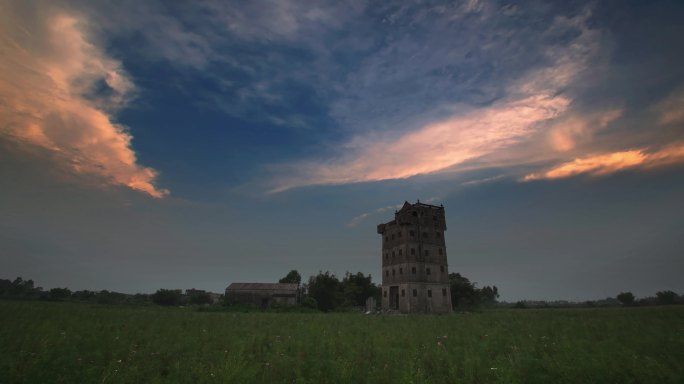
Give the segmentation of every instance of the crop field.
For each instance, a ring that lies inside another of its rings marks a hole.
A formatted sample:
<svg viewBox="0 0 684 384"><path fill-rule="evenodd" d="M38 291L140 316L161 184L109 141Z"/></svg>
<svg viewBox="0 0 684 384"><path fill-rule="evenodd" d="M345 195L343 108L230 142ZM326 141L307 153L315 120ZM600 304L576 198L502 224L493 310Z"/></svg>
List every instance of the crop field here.
<svg viewBox="0 0 684 384"><path fill-rule="evenodd" d="M616 309L520 310L496 310L445 316L411 315L311 314L199 312L190 308L124 307L70 303L0 301L0 383L327 383L684 383L684 306Z"/></svg>

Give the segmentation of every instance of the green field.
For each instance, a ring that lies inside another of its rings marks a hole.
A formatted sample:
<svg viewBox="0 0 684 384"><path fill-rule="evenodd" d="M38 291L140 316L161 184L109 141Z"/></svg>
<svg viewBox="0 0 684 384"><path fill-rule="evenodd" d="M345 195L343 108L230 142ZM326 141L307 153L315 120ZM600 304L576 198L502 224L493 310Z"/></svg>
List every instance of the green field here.
<svg viewBox="0 0 684 384"><path fill-rule="evenodd" d="M0 383L100 383L209 382L320 383L324 382L423 383L684 383L684 306L617 309L525 310L506 310L444 316L378 316L374 315L198 312L189 308L125 307L67 303L0 301Z"/></svg>

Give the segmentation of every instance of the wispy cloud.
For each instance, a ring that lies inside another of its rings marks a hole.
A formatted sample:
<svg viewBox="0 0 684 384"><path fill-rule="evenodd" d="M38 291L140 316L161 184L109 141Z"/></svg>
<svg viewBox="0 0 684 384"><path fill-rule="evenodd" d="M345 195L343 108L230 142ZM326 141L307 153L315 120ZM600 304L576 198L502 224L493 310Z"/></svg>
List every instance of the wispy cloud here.
<svg viewBox="0 0 684 384"><path fill-rule="evenodd" d="M471 180L466 181L460 184L463 186L473 186L492 182L503 179L506 175L501 174L499 175L490 177Z"/></svg>
<svg viewBox="0 0 684 384"><path fill-rule="evenodd" d="M546 51L544 59L546 65L528 72L513 80L509 79L505 92L505 96L485 107L475 108L408 129L405 133L398 130L366 133L357 135L339 148L341 155L328 161L296 163L285 170L289 177L278 180L274 192L307 185L329 185L406 178L453 168L461 164L506 150L537 135L567 113L573 100L563 91L585 68L598 50L597 33L584 25L588 14L583 14L572 18L557 18L546 33L553 33L557 30L572 31L575 35L569 44L551 45ZM571 146L579 128L567 132L557 127L557 141L563 140L565 146ZM604 126L618 117L621 111L611 111L595 118L598 125Z"/></svg>
<svg viewBox="0 0 684 384"><path fill-rule="evenodd" d="M662 125L669 124L684 123L684 88L679 88L673 92L661 102L657 104L655 108L659 115L658 123Z"/></svg>
<svg viewBox="0 0 684 384"><path fill-rule="evenodd" d="M397 210L401 208L403 204L393 205L380 208L374 210L369 212L365 212L356 216L349 221L347 225L349 227L355 227L363 221L370 216L374 214L386 212L386 211Z"/></svg>
<svg viewBox="0 0 684 384"><path fill-rule="evenodd" d="M369 143L348 159L326 165L312 164L300 165L308 172L299 179L278 188L284 190L297 186L313 184L336 184L406 178L421 174L435 172L493 152L514 144L535 130L535 125L558 116L567 108L570 100L561 96L539 95L515 101L429 125L394 140L380 140ZM363 146L363 139L357 139L358 144Z"/></svg>
<svg viewBox="0 0 684 384"><path fill-rule="evenodd" d="M555 179L566 178L584 174L599 176L605 175L629 169L645 169L658 167L681 163L684 163L684 144L678 143L666 147L649 153L648 149L638 149L609 153L599 154L575 159L561 164L545 171L526 175L522 180L529 181L544 179Z"/></svg>
<svg viewBox="0 0 684 384"><path fill-rule="evenodd" d="M68 14L45 12L33 15L35 19L27 21L19 19L7 5L2 11L0 31L0 46L3 52L0 74L0 134L37 145L59 153L68 160L75 171L103 176L115 184L123 185L158 198L165 196L169 192L155 187L156 170L138 165L131 143L132 138L125 127L115 122L114 113L129 101L134 91L134 86L117 60L109 57L89 40L84 21Z"/></svg>
<svg viewBox="0 0 684 384"><path fill-rule="evenodd" d="M604 129L623 114L623 109L613 109L609 110L592 113L585 113L581 116L577 114L571 114L555 122L548 130L548 142L555 151L565 152L574 149L579 145L589 142L597 131Z"/></svg>

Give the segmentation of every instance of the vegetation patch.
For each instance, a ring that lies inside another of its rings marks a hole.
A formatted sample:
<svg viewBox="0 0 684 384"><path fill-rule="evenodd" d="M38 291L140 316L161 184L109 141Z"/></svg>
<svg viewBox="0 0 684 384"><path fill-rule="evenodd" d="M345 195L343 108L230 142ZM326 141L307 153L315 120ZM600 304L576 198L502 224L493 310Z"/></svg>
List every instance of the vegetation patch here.
<svg viewBox="0 0 684 384"><path fill-rule="evenodd" d="M106 306L81 302L0 301L0 383L223 383L227 382L306 383L339 382L410 383L682 383L684 379L684 310L683 306L579 309L486 310L475 313L436 316L430 315L365 315L354 313L201 312L188 308L153 306Z"/></svg>

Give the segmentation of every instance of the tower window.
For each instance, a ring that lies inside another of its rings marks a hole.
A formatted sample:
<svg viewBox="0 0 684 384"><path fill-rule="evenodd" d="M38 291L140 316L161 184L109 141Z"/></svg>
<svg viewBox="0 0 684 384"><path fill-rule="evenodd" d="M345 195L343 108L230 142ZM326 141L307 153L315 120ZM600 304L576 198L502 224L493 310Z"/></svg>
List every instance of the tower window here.
<svg viewBox="0 0 684 384"><path fill-rule="evenodd" d="M400 239L402 236L402 232L401 231L397 233L397 235Z"/></svg>
<svg viewBox="0 0 684 384"><path fill-rule="evenodd" d="M425 250L425 256L429 256L429 250Z"/></svg>
<svg viewBox="0 0 684 384"><path fill-rule="evenodd" d="M389 270L384 271L386 272L386 276L389 276Z"/></svg>
<svg viewBox="0 0 684 384"><path fill-rule="evenodd" d="M443 288L442 291L443 296L447 296L447 292L446 288Z"/></svg>
<svg viewBox="0 0 684 384"><path fill-rule="evenodd" d="M405 295L405 291L406 290L402 289L401 294L402 297L406 296Z"/></svg>
<svg viewBox="0 0 684 384"><path fill-rule="evenodd" d="M431 272L430 268L426 268L426 274L429 275L431 274Z"/></svg>
<svg viewBox="0 0 684 384"><path fill-rule="evenodd" d="M435 233L436 238L440 238L441 236L442 235L438 232Z"/></svg>
<svg viewBox="0 0 684 384"><path fill-rule="evenodd" d="M387 297L387 293L386 289L383 293L383 296L386 297Z"/></svg>
<svg viewBox="0 0 684 384"><path fill-rule="evenodd" d="M403 268L399 268L399 274L403 274Z"/></svg>
<svg viewBox="0 0 684 384"><path fill-rule="evenodd" d="M412 229L410 232L409 230L409 235L412 237L416 236L415 235L414 231Z"/></svg>
<svg viewBox="0 0 684 384"><path fill-rule="evenodd" d="M392 241L393 240L394 240L395 237L393 233L391 236Z"/></svg>
<svg viewBox="0 0 684 384"><path fill-rule="evenodd" d="M395 251L392 251L392 256L394 259L395 255Z"/></svg>
<svg viewBox="0 0 684 384"><path fill-rule="evenodd" d="M402 256L402 252L403 253L401 248L400 250L399 248L399 256Z"/></svg>
<svg viewBox="0 0 684 384"><path fill-rule="evenodd" d="M413 289L413 290L412 294L413 292L413 297L417 297L417 289Z"/></svg>
<svg viewBox="0 0 684 384"><path fill-rule="evenodd" d="M444 273L445 271L445 270L444 266L440 266L440 272Z"/></svg>
<svg viewBox="0 0 684 384"><path fill-rule="evenodd" d="M427 232L423 232L422 234L423 238L427 239L428 237L428 236Z"/></svg>
<svg viewBox="0 0 684 384"><path fill-rule="evenodd" d="M443 250L444 249L440 248L438 250L439 255L443 255Z"/></svg>
<svg viewBox="0 0 684 384"><path fill-rule="evenodd" d="M385 242L388 242L389 239L386 235L385 238Z"/></svg>
<svg viewBox="0 0 684 384"><path fill-rule="evenodd" d="M413 248L411 248L411 255L415 255L415 249Z"/></svg>
<svg viewBox="0 0 684 384"><path fill-rule="evenodd" d="M396 275L395 270L396 269L392 269L392 275L395 276Z"/></svg>
<svg viewBox="0 0 684 384"><path fill-rule="evenodd" d="M428 297L432 297L432 290L427 290L427 295Z"/></svg>
<svg viewBox="0 0 684 384"><path fill-rule="evenodd" d="M416 267L412 267L412 274L416 274Z"/></svg>

